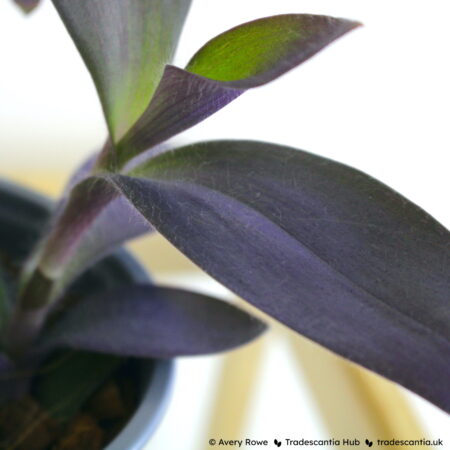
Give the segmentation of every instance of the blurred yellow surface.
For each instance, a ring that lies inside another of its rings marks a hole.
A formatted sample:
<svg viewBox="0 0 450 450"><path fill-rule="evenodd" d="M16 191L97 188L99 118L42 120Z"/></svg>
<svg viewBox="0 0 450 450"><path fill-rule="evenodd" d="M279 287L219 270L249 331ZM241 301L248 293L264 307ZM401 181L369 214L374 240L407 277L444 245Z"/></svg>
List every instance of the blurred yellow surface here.
<svg viewBox="0 0 450 450"><path fill-rule="evenodd" d="M69 172L65 173L62 171L21 171L2 168L1 176L31 189L33 189L51 197L56 198L60 192L62 192L64 186L69 176Z"/></svg>
<svg viewBox="0 0 450 450"><path fill-rule="evenodd" d="M324 422L331 436L340 439L349 438L353 436L363 442L366 438L386 440L394 439L419 440L425 437L420 423L409 407L403 394L395 384L375 374L340 357L309 340L293 333L288 333L292 343L292 350L298 361L300 369L306 377ZM413 446L418 449L429 449L430 446ZM383 448L398 448L395 446L383 446Z"/></svg>

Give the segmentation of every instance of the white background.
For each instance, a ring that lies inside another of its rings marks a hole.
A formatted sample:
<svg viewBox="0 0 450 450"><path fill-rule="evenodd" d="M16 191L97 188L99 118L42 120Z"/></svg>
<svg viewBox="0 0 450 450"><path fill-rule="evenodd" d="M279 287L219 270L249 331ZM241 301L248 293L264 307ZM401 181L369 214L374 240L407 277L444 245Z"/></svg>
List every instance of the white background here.
<svg viewBox="0 0 450 450"><path fill-rule="evenodd" d="M335 0L269 0L194 0L175 63L183 66L201 45L216 34L242 22L267 15L290 12L320 13L356 19L364 23L364 27L349 34L312 59L275 82L246 94L208 120L176 138L183 141L228 137L260 139L291 145L345 162L365 171L387 183L420 205L448 225L450 220L447 198L450 183L448 173L450 88L448 2L435 0L429 2L405 0L387 1ZM6 0L2 0L0 7L0 152L2 164L49 168L72 168L81 157L99 146L105 137L105 127L96 95L88 74L48 0L28 19Z"/></svg>
<svg viewBox="0 0 450 450"><path fill-rule="evenodd" d="M449 131L450 81L449 49L450 45L449 1L323 0L194 0L174 64L183 66L201 45L216 34L245 21L273 14L296 12L320 13L360 20L365 26L341 39L305 64L267 86L249 92L203 123L175 138L174 142L184 143L204 139L227 138L249 138L281 143L320 154L354 166L378 178L424 208L448 227L450 223ZM25 17L7 0L0 2L0 170L19 168L69 171L86 155L100 146L105 136L105 127L96 94L88 74L48 0L29 17ZM188 443L198 421L193 403L200 403L198 390L187 382L177 389L177 399L150 449L179 448L173 439L173 425L178 422L191 429L185 436L187 445L181 449L196 449ZM193 362L182 362L181 367L195 374L200 384L209 382L202 374L212 372L216 358L200 358ZM449 424L448 418L422 402L436 437L440 437Z"/></svg>

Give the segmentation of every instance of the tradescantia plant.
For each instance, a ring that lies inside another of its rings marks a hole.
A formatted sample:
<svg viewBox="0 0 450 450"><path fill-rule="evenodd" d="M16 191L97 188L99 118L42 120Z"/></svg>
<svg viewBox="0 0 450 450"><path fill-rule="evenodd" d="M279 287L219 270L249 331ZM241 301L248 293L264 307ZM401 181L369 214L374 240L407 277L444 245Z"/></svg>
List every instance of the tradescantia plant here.
<svg viewBox="0 0 450 450"><path fill-rule="evenodd" d="M109 132L104 148L75 173L56 208L50 225L23 268L16 298L8 298L7 289L1 290L3 343L0 358L0 371L5 374L43 360L59 348L145 358L199 354L229 349L253 339L266 328L259 320L228 304L190 292L150 285L129 286L88 296L68 306L64 304L64 292L79 275L122 242L146 232L159 232L214 278L253 305L298 332L341 355L404 386L450 412L449 243L449 232L428 214L385 185L351 167L299 150L265 142L237 140L202 142L175 149L159 144L208 117L249 89L263 85L305 61L334 40L360 25L356 22L317 15L291 14L264 18L240 25L208 41L183 68L169 65L191 1L185 0L52 0L92 75L101 101ZM0 392L5 399L11 384Z"/></svg>

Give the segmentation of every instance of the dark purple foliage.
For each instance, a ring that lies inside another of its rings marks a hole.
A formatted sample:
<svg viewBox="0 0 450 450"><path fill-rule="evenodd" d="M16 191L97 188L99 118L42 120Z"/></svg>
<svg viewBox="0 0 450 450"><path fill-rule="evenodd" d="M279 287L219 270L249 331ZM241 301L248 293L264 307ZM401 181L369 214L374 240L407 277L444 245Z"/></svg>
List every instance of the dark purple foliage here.
<svg viewBox="0 0 450 450"><path fill-rule="evenodd" d="M173 150L154 146L208 117L250 88L265 84L301 63L344 34L360 25L356 22L317 15L293 14L264 18L235 27L207 42L183 69L169 65L191 1L187 0L52 0L92 74L99 93L110 134L100 157L89 161L75 174L59 207L52 227L32 259L14 318L43 318L76 275L117 244L155 228L203 269L239 295L283 323L337 353L415 391L445 410L450 412L450 319L449 232L429 215L385 185L356 170L309 153L272 144L248 141L205 142ZM51 350L62 347L140 357L167 357L226 350L251 340L264 330L262 323L237 308L205 296L169 288L138 285L82 298L44 328L33 354L41 357ZM7 360L0 359L0 373L8 368Z"/></svg>
<svg viewBox="0 0 450 450"><path fill-rule="evenodd" d="M203 295L181 290L147 285L134 285L102 293L93 297L86 297L74 306L43 334L41 343L36 346L45 352L56 347L66 347L112 354L141 357L169 357L212 353L230 349L252 340L265 330L265 325L254 317L228 303Z"/></svg>
<svg viewBox="0 0 450 450"><path fill-rule="evenodd" d="M61 209L60 216L56 221L56 225L49 236L45 252L42 253L40 269L48 277L58 279L60 283L65 285L87 268L127 240L152 231L150 225L124 196L108 183L100 179L86 178L73 188L64 203L65 207ZM60 294L58 289L55 295ZM60 279L60 273L64 274Z"/></svg>
<svg viewBox="0 0 450 450"><path fill-rule="evenodd" d="M362 173L341 164L297 150L270 144L245 141L218 141L189 146L154 158L130 177L117 175L110 178L158 231L205 270L239 295L295 330L346 357L404 385L449 411L450 397L446 381L450 375L449 306L450 279L448 275L449 233L426 213L384 185Z"/></svg>

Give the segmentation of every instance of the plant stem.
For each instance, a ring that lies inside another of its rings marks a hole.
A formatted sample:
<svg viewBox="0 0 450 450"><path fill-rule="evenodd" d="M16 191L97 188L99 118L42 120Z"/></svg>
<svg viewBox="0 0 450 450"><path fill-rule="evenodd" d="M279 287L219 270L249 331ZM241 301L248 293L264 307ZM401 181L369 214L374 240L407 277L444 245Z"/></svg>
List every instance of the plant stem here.
<svg viewBox="0 0 450 450"><path fill-rule="evenodd" d="M85 234L98 216L104 209L118 194L105 182L101 176L89 178L87 174L69 191L66 199L59 204L59 208L46 235L40 242L24 266L19 291L19 297L6 330L5 343L9 351L16 355L24 352L38 335L45 323L49 312L55 302L59 299L72 278L65 276L68 266L76 260L76 255ZM113 152L111 143L109 139L105 144L96 164L91 171L91 176L97 170L103 170L100 162L102 157L110 159ZM100 183L103 189L96 190L92 188Z"/></svg>
<svg viewBox="0 0 450 450"><path fill-rule="evenodd" d="M45 323L51 304L48 300L51 296L52 289L54 284L52 280L47 279L37 268L31 276L19 297L17 305L13 312L8 325L5 338L5 345L10 355L17 357L25 352L39 334Z"/></svg>
<svg viewBox="0 0 450 450"><path fill-rule="evenodd" d="M117 152L110 138L105 143L95 163L92 173L115 172L118 170Z"/></svg>
<svg viewBox="0 0 450 450"><path fill-rule="evenodd" d="M22 355L26 354L28 350L39 335L45 323L49 307L44 307L36 310L17 310L13 315L9 324L5 340L5 348L8 354L15 359L19 359Z"/></svg>

